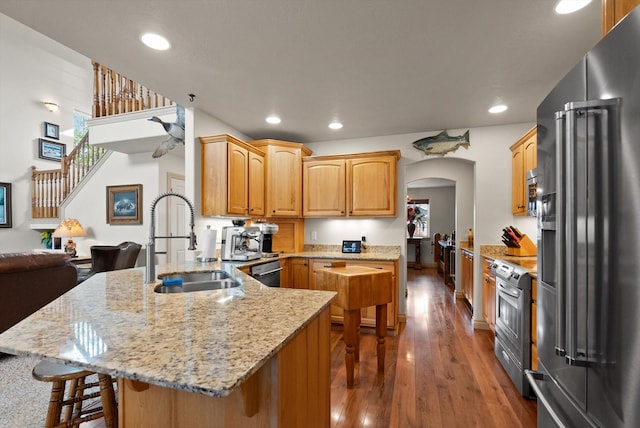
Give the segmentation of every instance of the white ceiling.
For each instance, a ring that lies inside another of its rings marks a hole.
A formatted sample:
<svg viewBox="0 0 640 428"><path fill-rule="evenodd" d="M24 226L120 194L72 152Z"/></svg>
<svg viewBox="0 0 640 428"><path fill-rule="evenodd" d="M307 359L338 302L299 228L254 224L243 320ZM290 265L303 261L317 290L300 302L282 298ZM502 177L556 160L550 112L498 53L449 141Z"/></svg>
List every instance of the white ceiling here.
<svg viewBox="0 0 640 428"><path fill-rule="evenodd" d="M552 87L600 38L600 1L595 1L577 14L561 16L553 14L554 0L181 0L43 1L31 0L1 0L0 12L17 20L185 106L199 108L253 138L276 138L307 143L316 141L450 129L535 121L535 108ZM160 32L170 40L173 49L165 52L152 51L137 41L144 31ZM509 104L508 112L491 116L486 110L497 101ZM263 119L274 112L283 118L279 126L267 125ZM336 132L326 127L333 118L344 122L344 128ZM190 92L197 96L193 104L187 99Z"/></svg>

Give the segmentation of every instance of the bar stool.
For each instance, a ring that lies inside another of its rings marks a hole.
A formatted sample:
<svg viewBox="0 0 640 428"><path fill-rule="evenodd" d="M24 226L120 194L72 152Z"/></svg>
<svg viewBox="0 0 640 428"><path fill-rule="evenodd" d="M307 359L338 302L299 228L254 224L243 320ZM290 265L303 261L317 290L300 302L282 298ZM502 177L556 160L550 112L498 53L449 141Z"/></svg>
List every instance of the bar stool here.
<svg viewBox="0 0 640 428"><path fill-rule="evenodd" d="M107 428L117 428L117 407L113 385L113 380L110 376L50 362L45 360L37 364L32 370L32 374L35 379L46 382L53 382L45 425L45 428L64 427L76 427L80 424L103 417ZM101 405L97 406L86 401L100 397ZM87 377L96 374L99 382L87 382ZM99 386L99 391L91 392L91 389ZM69 388L65 398L65 391L67 384Z"/></svg>

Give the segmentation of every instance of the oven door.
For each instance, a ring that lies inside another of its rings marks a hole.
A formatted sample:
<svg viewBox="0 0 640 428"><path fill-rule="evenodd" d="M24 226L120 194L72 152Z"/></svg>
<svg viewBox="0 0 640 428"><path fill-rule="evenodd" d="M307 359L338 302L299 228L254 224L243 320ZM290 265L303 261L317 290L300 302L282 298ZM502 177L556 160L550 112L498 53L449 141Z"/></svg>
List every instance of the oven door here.
<svg viewBox="0 0 640 428"><path fill-rule="evenodd" d="M523 352L523 331L525 327L523 318L524 294L523 290L510 285L502 278L496 276L496 314L495 333L507 346L516 357L522 358Z"/></svg>
<svg viewBox="0 0 640 428"><path fill-rule="evenodd" d="M251 276L265 285L272 287L280 287L280 273L282 269L279 261L275 261L266 263L251 267Z"/></svg>

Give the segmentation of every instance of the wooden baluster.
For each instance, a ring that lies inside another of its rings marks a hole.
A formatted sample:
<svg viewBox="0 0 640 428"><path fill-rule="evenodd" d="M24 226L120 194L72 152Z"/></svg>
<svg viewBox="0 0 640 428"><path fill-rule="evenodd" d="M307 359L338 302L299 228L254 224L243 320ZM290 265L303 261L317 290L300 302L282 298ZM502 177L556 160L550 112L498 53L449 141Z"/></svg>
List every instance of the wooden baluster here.
<svg viewBox="0 0 640 428"><path fill-rule="evenodd" d="M101 68L100 89L100 117L102 117L106 116L105 94L106 88L106 67L102 66Z"/></svg>
<svg viewBox="0 0 640 428"><path fill-rule="evenodd" d="M35 218L39 218L37 214L37 183L35 166L32 166L32 179L31 177L32 185L32 217Z"/></svg>
<svg viewBox="0 0 640 428"><path fill-rule="evenodd" d="M124 113L125 111L124 105L125 103L123 91L124 90L124 86L123 79L125 78L118 73L116 73L118 78L118 86L117 90L118 96L118 114Z"/></svg>
<svg viewBox="0 0 640 428"><path fill-rule="evenodd" d="M146 88L146 97L145 108L147 109L151 108L151 98L149 88Z"/></svg>
<svg viewBox="0 0 640 428"><path fill-rule="evenodd" d="M112 115L112 82L111 75L112 71L110 69L106 69L105 72L105 115L108 116Z"/></svg>
<svg viewBox="0 0 640 428"><path fill-rule="evenodd" d="M98 86L99 76L98 72L99 64L92 60L94 85L93 86L93 98L92 113L92 117L94 118L98 117L99 108L98 103L99 105L99 88Z"/></svg>

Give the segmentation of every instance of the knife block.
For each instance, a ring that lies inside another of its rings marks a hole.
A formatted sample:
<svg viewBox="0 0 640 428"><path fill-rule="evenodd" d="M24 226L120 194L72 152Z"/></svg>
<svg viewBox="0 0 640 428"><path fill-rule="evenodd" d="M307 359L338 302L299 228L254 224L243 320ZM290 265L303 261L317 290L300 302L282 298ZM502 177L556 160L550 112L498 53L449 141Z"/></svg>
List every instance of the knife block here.
<svg viewBox="0 0 640 428"><path fill-rule="evenodd" d="M535 244L529 239L527 235L523 235L519 243L521 248L513 248L507 247L507 255L512 256L517 256L521 257L526 256L537 256L537 248Z"/></svg>

